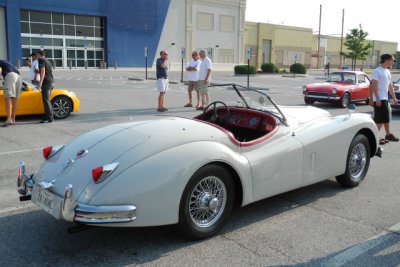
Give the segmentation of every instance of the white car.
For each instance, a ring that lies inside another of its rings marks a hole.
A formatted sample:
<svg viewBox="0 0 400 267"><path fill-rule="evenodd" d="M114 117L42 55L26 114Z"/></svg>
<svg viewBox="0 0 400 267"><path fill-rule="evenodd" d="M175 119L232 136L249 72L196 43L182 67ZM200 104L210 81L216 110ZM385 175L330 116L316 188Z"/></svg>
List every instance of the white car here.
<svg viewBox="0 0 400 267"><path fill-rule="evenodd" d="M127 227L138 227L177 224L179 232L192 239L206 238L218 232L226 221L234 208L246 205L265 198L322 181L335 176L341 186L352 187L359 185L367 174L371 157L382 154L378 144L378 129L368 114L351 113L333 117L326 111L311 106L277 106L264 91L233 85L229 89L226 85L213 89L213 97L220 97L224 102L217 101L210 104L203 113L193 118L166 117L156 120L143 121L112 125L85 133L72 140L67 144L44 148L43 153L45 160L38 170L31 175L25 174L25 163L20 163L18 180L20 200L29 200L56 218L84 225Z"/></svg>

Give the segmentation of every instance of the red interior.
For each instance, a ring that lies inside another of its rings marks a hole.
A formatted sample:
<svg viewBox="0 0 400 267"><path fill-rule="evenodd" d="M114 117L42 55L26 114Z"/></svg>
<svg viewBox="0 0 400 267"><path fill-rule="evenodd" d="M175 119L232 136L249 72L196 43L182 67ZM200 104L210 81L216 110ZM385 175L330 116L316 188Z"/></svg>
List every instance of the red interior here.
<svg viewBox="0 0 400 267"><path fill-rule="evenodd" d="M201 114L193 118L214 126L225 132L232 142L237 145L243 147L255 145L265 140L274 134L277 129L278 122L276 118L269 114L253 110L241 108L233 108L217 107L217 113L220 118L219 122L214 122L210 121L214 111L213 109L208 110L205 114Z"/></svg>

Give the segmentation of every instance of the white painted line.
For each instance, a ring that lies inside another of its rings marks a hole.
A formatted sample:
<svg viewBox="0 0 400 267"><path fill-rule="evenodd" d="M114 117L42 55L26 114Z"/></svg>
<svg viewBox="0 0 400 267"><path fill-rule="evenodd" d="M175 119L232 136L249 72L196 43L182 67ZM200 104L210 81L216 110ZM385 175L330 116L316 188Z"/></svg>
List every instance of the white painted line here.
<svg viewBox="0 0 400 267"><path fill-rule="evenodd" d="M321 266L337 267L342 266L350 262L354 259L365 253L370 250L394 237L393 232L400 232L400 223L391 227L388 231L384 231L362 243L357 244L342 252L338 254L326 261L321 264Z"/></svg>
<svg viewBox="0 0 400 267"><path fill-rule="evenodd" d="M0 216L4 216L2 215L12 212L17 212L22 210L29 209L33 207L35 207L35 205L31 202L28 204L26 204L22 206L12 207L8 207L0 210Z"/></svg>
<svg viewBox="0 0 400 267"><path fill-rule="evenodd" d="M3 155L14 154L19 153L23 153L28 152L39 151L43 149L41 148L37 148L33 149L21 150L10 151L4 152L0 152L0 156Z"/></svg>

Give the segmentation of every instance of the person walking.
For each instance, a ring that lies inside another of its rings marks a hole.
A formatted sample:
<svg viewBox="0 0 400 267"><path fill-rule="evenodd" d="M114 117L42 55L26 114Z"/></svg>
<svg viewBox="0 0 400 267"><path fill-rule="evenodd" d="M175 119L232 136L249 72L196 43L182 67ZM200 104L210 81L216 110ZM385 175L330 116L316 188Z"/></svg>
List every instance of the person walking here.
<svg viewBox="0 0 400 267"><path fill-rule="evenodd" d="M193 107L192 100L192 94L193 90L195 90L197 95L197 101L196 108L200 107L199 86L198 82L199 78L199 71L201 62L199 59L198 53L194 50L192 53L192 59L187 66L186 70L187 72L187 76L189 84L188 87L188 92L189 102L183 107Z"/></svg>
<svg viewBox="0 0 400 267"><path fill-rule="evenodd" d="M39 83L40 79L39 69L37 56L34 52L30 55L32 59L32 62L30 66L30 70L28 74L28 77L32 84L36 85Z"/></svg>
<svg viewBox="0 0 400 267"><path fill-rule="evenodd" d="M161 51L160 54L160 58L157 59L156 64L156 72L157 82L156 80L157 89L159 93L158 102L158 106L157 111L159 112L163 112L168 111L168 109L164 107L165 94L168 88L168 69L167 65L168 55L167 51Z"/></svg>
<svg viewBox="0 0 400 267"><path fill-rule="evenodd" d="M399 142L399 138L393 135L390 130L390 122L391 114L390 104L388 100L388 93L392 96L393 104L396 105L397 101L396 96L394 92L393 85L391 81L391 74L389 70L392 66L395 61L391 54L384 54L379 58L381 59L380 63L381 65L374 70L372 74L372 79L370 87L370 105L374 107L373 119L377 125L379 132L383 125L386 133L384 140L383 138L379 140L379 144L384 144L389 141Z"/></svg>
<svg viewBox="0 0 400 267"><path fill-rule="evenodd" d="M201 61L199 73L199 90L201 98L202 106L196 109L199 110L204 110L205 107L208 106L210 100L209 93L209 86L211 78L212 64L212 63L209 57L207 57L206 52L205 50L200 50L199 55L200 55Z"/></svg>
<svg viewBox="0 0 400 267"><path fill-rule="evenodd" d="M37 52L40 79L37 88L41 91L45 114L43 120L40 121L40 123L51 123L53 120L53 112L52 105L50 99L51 92L54 87L54 79L52 71L52 66L48 59L45 58L45 53L46 52L42 51Z"/></svg>
<svg viewBox="0 0 400 267"><path fill-rule="evenodd" d="M16 115L17 101L20 97L22 85L22 79L17 69L9 62L4 60L0 60L0 67L2 76L4 80L3 93L5 100L6 112L6 116L7 116L6 120L2 125L2 127L7 127L7 126L15 124L16 120Z"/></svg>

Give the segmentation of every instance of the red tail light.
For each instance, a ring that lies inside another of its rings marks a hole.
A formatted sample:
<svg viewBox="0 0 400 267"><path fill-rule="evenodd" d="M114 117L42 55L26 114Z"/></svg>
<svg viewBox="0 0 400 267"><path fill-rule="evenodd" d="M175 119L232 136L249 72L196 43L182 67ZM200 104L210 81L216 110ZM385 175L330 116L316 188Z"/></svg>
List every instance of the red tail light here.
<svg viewBox="0 0 400 267"><path fill-rule="evenodd" d="M92 177L94 182L96 183L100 183L109 177L114 170L118 167L119 163L120 162L116 162L102 166L99 166L93 169L92 170Z"/></svg>
<svg viewBox="0 0 400 267"><path fill-rule="evenodd" d="M100 178L103 172L103 166L98 166L100 167L97 167L93 169L92 170L92 177L95 182L97 182Z"/></svg>
<svg viewBox="0 0 400 267"><path fill-rule="evenodd" d="M47 147L43 148L43 155L45 159L48 159L53 149L51 146L49 147Z"/></svg>

